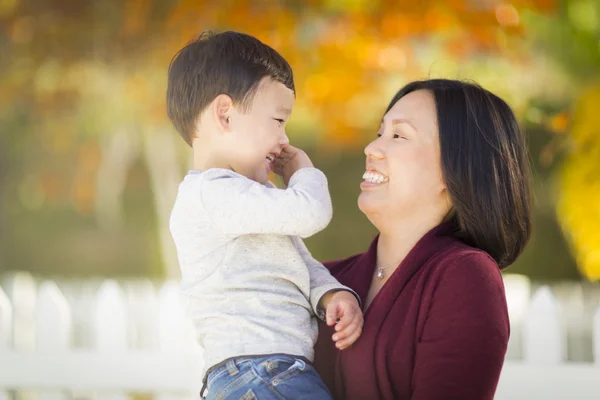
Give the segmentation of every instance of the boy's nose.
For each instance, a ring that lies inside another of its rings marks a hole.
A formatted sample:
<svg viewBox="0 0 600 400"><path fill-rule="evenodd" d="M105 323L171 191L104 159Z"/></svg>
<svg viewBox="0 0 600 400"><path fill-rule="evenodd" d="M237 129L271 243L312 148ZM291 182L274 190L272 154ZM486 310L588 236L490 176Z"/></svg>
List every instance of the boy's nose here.
<svg viewBox="0 0 600 400"><path fill-rule="evenodd" d="M289 140L286 134L284 133L281 138L279 142L279 144L284 145L289 144Z"/></svg>

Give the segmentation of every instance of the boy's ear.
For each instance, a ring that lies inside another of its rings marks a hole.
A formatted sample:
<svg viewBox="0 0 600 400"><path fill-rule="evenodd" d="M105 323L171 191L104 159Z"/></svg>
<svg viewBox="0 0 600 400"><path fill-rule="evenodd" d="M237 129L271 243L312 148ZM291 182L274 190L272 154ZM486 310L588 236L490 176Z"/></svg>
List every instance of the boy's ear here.
<svg viewBox="0 0 600 400"><path fill-rule="evenodd" d="M233 113L233 102L230 96L223 94L219 94L213 102L213 110L215 121L217 125L221 130L221 131L225 132L230 130L231 122L230 120Z"/></svg>

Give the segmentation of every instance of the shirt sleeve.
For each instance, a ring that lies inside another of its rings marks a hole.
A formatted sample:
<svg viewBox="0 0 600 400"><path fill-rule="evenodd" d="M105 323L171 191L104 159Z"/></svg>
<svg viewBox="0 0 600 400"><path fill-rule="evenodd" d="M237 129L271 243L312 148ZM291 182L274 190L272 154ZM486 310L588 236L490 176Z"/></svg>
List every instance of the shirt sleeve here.
<svg viewBox="0 0 600 400"><path fill-rule="evenodd" d="M212 222L223 234L235 236L268 233L308 237L325 228L332 218L332 206L325 175L317 168L302 168L295 172L290 179L287 189L279 189L272 185L266 186L240 175L217 173L209 175L203 180L200 190L201 201Z"/></svg>
<svg viewBox="0 0 600 400"><path fill-rule="evenodd" d="M327 268L321 263L314 259L304 243L299 237L292 236L291 238L295 246L298 250L309 271L310 279L310 302L314 312L318 315L318 311L317 307L322 296L328 292L334 290L346 290L353 294L357 300L360 307L361 303L361 300L355 291L341 284L332 276Z"/></svg>
<svg viewBox="0 0 600 400"><path fill-rule="evenodd" d="M509 323L504 288L500 272L495 262L485 254L472 253L459 258L444 271L433 295L431 306L417 347L413 380L413 400L459 399L466 400L475 399L480 400L493 399L503 364L509 337Z"/></svg>

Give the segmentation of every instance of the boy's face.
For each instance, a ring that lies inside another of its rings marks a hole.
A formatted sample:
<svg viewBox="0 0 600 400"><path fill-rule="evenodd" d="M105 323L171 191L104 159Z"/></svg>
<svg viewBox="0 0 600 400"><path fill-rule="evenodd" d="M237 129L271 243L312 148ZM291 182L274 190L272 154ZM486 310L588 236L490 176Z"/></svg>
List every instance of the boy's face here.
<svg viewBox="0 0 600 400"><path fill-rule="evenodd" d="M268 159L278 156L283 146L289 142L285 130L285 126L291 115L295 99L294 93L283 84L267 77L260 82L249 109L244 112L235 108L231 120L231 130L234 134L230 135L231 163L233 170L251 179L263 184L267 183L268 175L271 170L271 163Z"/></svg>

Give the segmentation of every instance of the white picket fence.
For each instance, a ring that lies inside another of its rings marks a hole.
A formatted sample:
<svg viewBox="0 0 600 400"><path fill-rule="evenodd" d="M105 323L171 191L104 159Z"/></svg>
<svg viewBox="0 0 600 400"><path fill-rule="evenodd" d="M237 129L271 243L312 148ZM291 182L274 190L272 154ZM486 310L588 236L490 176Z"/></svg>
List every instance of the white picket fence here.
<svg viewBox="0 0 600 400"><path fill-rule="evenodd" d="M46 281L38 283L31 275L20 273L4 279L0 294L0 400L15 399L34 400L93 399L122 400L132 398L168 400L198 398L204 367L201 363L201 350L193 340L193 330L179 302L178 284L171 281L157 285L148 281L100 282ZM507 275L505 279L511 324L511 340L496 399L600 399L600 288L571 286L537 287L521 276Z"/></svg>

